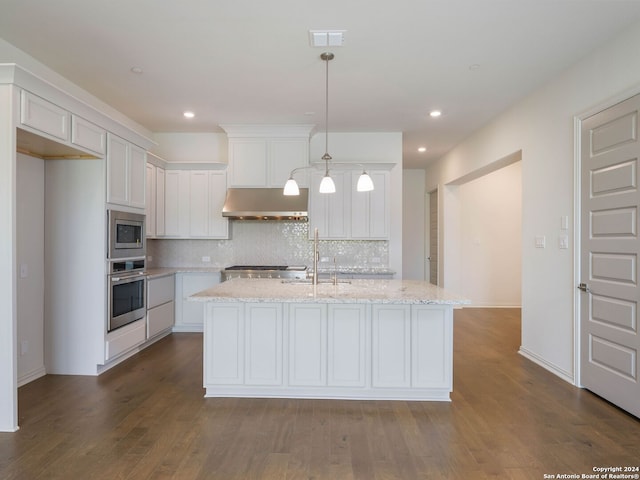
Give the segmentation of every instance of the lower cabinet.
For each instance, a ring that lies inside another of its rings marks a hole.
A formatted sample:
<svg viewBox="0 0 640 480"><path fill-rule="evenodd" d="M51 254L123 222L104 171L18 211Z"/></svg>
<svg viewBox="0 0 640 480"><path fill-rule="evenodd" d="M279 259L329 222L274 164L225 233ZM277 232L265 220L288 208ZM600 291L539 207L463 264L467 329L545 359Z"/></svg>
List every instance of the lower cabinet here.
<svg viewBox="0 0 640 480"><path fill-rule="evenodd" d="M151 338L161 333L166 332L173 327L175 315L175 305L174 301L175 291L175 278L173 274L167 276L149 279L148 283L147 304L147 338Z"/></svg>
<svg viewBox="0 0 640 480"><path fill-rule="evenodd" d="M145 340L146 336L146 329L144 320L142 319L108 333L106 339L106 345L105 360L110 361L124 352L142 344Z"/></svg>
<svg viewBox="0 0 640 480"><path fill-rule="evenodd" d="M198 273L176 273L175 280L175 299L176 303L175 307L175 320L174 331L193 332L199 332L203 331L204 308L205 303L188 301L188 297L196 293L207 289L219 283L220 283L220 272L200 272Z"/></svg>
<svg viewBox="0 0 640 480"><path fill-rule="evenodd" d="M345 398L448 400L452 387L452 309L448 306L431 305L316 303L269 303L213 302L207 304L204 331L204 381L207 396Z"/></svg>

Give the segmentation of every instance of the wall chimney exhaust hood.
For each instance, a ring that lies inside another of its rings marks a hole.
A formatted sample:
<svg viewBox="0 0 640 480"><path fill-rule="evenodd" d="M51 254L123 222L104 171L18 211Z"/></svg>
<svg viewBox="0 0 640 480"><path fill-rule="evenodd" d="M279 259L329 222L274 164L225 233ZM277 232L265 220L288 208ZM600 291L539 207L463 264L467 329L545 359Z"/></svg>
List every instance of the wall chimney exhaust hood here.
<svg viewBox="0 0 640 480"><path fill-rule="evenodd" d="M289 220L308 221L308 188L300 188L300 196L284 196L281 188L228 188L222 214L226 218L241 220Z"/></svg>

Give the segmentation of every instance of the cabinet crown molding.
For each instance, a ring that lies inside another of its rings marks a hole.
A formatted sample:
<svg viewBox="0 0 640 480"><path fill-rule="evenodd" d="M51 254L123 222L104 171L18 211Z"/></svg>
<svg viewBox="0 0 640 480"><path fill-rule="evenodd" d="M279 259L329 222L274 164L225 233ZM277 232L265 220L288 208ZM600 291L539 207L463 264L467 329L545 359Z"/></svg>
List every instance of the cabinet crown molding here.
<svg viewBox="0 0 640 480"><path fill-rule="evenodd" d="M275 124L271 125L257 124L240 125L234 124L228 124L226 125L219 125L225 132L229 138L290 138L299 137L310 138L312 132L316 126L311 124L301 124L295 125Z"/></svg>

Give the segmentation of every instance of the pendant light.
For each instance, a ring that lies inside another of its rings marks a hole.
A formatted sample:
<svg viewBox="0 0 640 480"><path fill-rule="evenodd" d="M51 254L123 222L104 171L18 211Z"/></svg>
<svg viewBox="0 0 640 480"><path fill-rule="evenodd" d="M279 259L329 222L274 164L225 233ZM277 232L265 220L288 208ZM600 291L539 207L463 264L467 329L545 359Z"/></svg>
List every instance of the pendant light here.
<svg viewBox="0 0 640 480"><path fill-rule="evenodd" d="M335 184L330 175L330 171L329 164L332 158L328 151L328 137L329 125L328 121L329 101L329 61L334 58L334 54L330 52L324 52L319 56L325 63L325 152L321 159L324 161L325 173L319 186L319 193L335 193L336 189ZM353 166L357 166L362 167L362 173L358 180L356 188L358 192L374 191L374 185L372 180L362 165L353 163L336 163L332 162L332 165ZM300 167L291 171L289 178L286 183L283 192L284 195L291 196L299 195L299 187L293 176L296 171L307 169L314 167Z"/></svg>

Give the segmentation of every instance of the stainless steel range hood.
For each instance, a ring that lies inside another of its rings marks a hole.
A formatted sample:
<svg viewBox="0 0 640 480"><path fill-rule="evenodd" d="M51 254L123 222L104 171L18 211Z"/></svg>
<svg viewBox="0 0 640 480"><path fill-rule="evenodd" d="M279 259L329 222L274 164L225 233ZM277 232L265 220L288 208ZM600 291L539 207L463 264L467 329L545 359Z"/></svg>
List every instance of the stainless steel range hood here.
<svg viewBox="0 0 640 480"><path fill-rule="evenodd" d="M308 188L300 188L300 196L284 196L282 188L228 188L222 214L225 217L242 220L295 220L306 221L308 214Z"/></svg>

